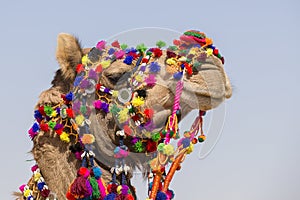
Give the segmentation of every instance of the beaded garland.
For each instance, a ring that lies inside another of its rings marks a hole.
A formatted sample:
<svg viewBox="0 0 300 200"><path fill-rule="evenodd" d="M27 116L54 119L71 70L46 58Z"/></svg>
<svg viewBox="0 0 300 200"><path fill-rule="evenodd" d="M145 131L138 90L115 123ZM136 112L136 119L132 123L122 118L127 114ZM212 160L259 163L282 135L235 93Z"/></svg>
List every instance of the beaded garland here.
<svg viewBox="0 0 300 200"><path fill-rule="evenodd" d="M78 176L74 181L78 179L84 179L90 189L88 193L80 192L75 194L71 184L70 188L67 194L67 199L75 199L90 198L94 199L103 198L107 200L121 198L134 199L126 183L125 177L130 168L126 164L125 159L128 155L128 149L123 141L125 137L131 137L133 146L136 152L152 153L150 162L151 172L149 176L149 199L174 199L174 192L168 188L175 171L180 169L180 164L184 159L185 155L193 152L193 145L206 139L202 127L202 116L206 113L199 110L199 115L195 120L190 130L184 133L184 137L179 140L176 149L169 143L171 138L180 139L177 116L180 111L179 102L183 86L183 73L190 75L198 72L201 66L209 56L215 55L224 63L224 59L212 42L204 33L192 30L185 32L179 39L173 41L174 46L169 46L166 51L166 71L171 74L177 82L173 110L164 129L158 132L153 133L154 127L152 120L153 116L153 109L143 107L147 94L145 89L155 86L156 81L156 75L161 70L161 66L155 61L163 55L161 48L165 46L164 42L158 41L155 48L147 48L143 43L135 48L130 48L125 44L120 45L118 41L113 42L110 47L106 47L106 41L100 41L87 55L83 56L82 61L76 68L77 75L74 82L74 91L62 96L62 102L57 105L43 105L36 110L34 116L36 121L28 132L32 140L40 131L47 132L51 129L59 136L61 140L68 143L72 140L73 144L70 149L82 162L82 166L78 171ZM107 187L107 194L104 188L104 184L101 180L101 172L94 164L93 160L95 155L92 150L92 144L96 137L90 133L89 127L90 123L89 118L93 109L106 114L110 112L115 116L120 129L116 134L119 139L120 145L114 150L115 166L111 169L113 180ZM117 60L122 60L125 64L134 66L126 87L119 90L114 90L106 87L98 80L103 70ZM21 190L26 198L32 199L30 189L24 186ZM40 189L49 191L45 183L40 181ZM120 185L116 182L116 176L122 174L122 179ZM166 168L168 163L172 164L167 175ZM95 94L95 99L91 105L90 100ZM197 137L199 130L201 134Z"/></svg>

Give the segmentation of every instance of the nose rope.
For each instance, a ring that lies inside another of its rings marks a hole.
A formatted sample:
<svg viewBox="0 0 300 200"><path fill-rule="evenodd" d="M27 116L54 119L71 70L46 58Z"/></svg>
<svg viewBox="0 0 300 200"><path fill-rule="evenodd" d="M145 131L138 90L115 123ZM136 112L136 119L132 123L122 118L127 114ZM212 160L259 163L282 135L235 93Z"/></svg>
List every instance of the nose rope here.
<svg viewBox="0 0 300 200"><path fill-rule="evenodd" d="M183 88L183 81L181 80L179 80L176 85L176 89L174 101L172 114L169 117L168 128L169 126L168 131L166 135L165 144L168 144L170 141L170 131L172 131L176 132L177 124L177 116L176 114L177 112L180 108L180 100Z"/></svg>

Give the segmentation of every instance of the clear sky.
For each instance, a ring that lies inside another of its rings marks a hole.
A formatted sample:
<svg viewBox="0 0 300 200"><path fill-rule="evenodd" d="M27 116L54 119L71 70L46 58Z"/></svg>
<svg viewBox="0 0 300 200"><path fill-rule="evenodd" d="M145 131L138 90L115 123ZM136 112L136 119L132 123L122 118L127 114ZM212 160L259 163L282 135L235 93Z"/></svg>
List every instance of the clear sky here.
<svg viewBox="0 0 300 200"><path fill-rule="evenodd" d="M189 156L171 186L176 192L175 200L198 200L202 199L211 200L295 200L300 199L300 156L299 105L300 99L299 82L300 67L299 63L300 3L296 0L280 1L276 0L228 1L201 1L197 0L173 1L80 1L76 0L60 1L12 1L1 1L0 12L1 35L0 40L1 69L2 75L0 80L1 92L1 152L1 172L0 199L12 199L11 192L18 189L19 185L27 182L31 175L30 167L34 162L26 161L32 158L28 153L33 145L27 135L27 131L33 121L33 108L41 91L48 88L58 66L55 60L56 37L61 32L71 33L79 37L84 47L94 46L98 41L132 28L151 27L168 28L182 32L189 29L200 29L212 38L226 59L225 67L234 87L233 97L220 109L226 108L225 123L220 140L210 155L204 159L199 159L199 147L193 155ZM141 200L145 197L145 189L141 186L137 186ZM213 127L206 125L208 137ZM146 184L136 179L137 184Z"/></svg>

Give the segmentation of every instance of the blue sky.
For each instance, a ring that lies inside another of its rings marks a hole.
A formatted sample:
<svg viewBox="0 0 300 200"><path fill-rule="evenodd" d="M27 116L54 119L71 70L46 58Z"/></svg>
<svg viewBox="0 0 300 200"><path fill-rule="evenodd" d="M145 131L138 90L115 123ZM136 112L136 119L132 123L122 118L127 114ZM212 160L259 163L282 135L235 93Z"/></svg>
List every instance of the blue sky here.
<svg viewBox="0 0 300 200"><path fill-rule="evenodd" d="M300 149L299 145L300 133L298 126L300 108L299 77L300 71L298 62L300 25L299 2L295 0L279 1L275 0L271 1L198 1L194 0L176 1L104 1L60 1L54 0L45 2L37 1L6 1L1 3L0 14L1 30L0 47L2 62L2 75L0 80L2 113L1 117L2 141L1 150L2 154L0 195L1 199L12 199L11 192L18 189L19 185L25 183L31 175L30 166L35 163L26 161L32 158L29 153L32 145L27 135L27 131L33 121L33 108L41 91L48 88L58 66L55 60L56 37L61 32L67 32L79 37L84 47L94 46L96 42L129 29L147 27L162 27L182 32L189 29L200 29L212 38L226 59L225 67L232 82L234 90L233 98L226 102L226 112L225 123L220 140L213 151L207 158L200 160L197 153L187 158L180 173L176 174L172 187L176 192L175 199L244 200L280 200L285 199L292 200L300 198L299 186L300 182ZM143 186L138 186L141 200L144 196Z"/></svg>

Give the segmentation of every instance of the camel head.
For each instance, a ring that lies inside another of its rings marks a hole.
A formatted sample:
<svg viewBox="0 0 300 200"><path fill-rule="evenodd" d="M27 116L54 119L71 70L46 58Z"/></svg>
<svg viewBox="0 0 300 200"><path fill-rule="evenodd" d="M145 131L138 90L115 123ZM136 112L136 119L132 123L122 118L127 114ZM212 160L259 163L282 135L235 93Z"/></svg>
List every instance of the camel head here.
<svg viewBox="0 0 300 200"><path fill-rule="evenodd" d="M114 165L114 150L118 145L119 140L115 133L121 130L125 131L127 137L124 142L128 147L130 152L126 162L134 166L148 162L150 157L144 156L145 149L138 149L132 144L132 140L138 138L151 138L151 134L161 131L166 125L169 116L175 113L179 120L195 109L205 111L215 108L227 98L231 97L231 86L224 69L224 59L210 40L202 33L194 31L188 31L177 40L173 40L175 45L165 48L163 42L158 42L157 47L147 48L143 45L139 45L135 48L130 48L120 44L116 41L111 44L100 41L95 48L82 49L77 39L71 35L63 33L58 35L56 57L60 66L55 75L51 88L41 93L38 103L37 108L44 105L57 105L63 100L61 95L71 92L76 96L87 96L85 109L89 111L88 121L90 132L95 136L95 143L89 146L96 154L102 168L109 168ZM55 134L50 134L43 133L34 138L33 154L50 187L62 198L66 191L66 187L76 175L79 164L67 151L72 144L65 144L55 138ZM76 124L79 119L82 105L76 102L76 97L73 103ZM55 170L55 165L69 174L69 177L61 176ZM174 106L176 97L181 102L174 113ZM107 182L110 178L108 169L103 173ZM51 163L50 167L46 166L46 162ZM178 85L179 80L183 85ZM63 156L55 156L56 153Z"/></svg>

